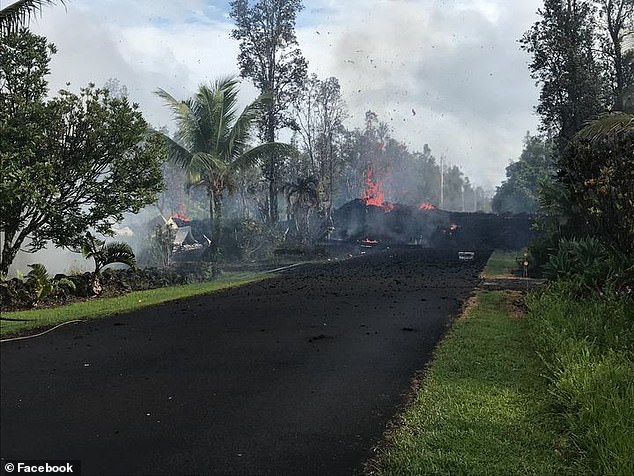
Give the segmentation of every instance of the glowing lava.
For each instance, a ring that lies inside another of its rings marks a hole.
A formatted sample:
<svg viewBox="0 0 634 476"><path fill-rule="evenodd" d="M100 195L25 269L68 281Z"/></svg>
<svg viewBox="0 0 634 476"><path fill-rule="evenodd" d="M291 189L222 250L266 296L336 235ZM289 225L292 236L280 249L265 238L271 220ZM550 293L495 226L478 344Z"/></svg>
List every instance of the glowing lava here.
<svg viewBox="0 0 634 476"><path fill-rule="evenodd" d="M366 189L363 194L362 198L364 201L366 206L373 206L382 207L386 213L392 211L395 205L385 201L385 196L383 190L383 185L381 180L373 180L373 172L371 168L368 168L366 175Z"/></svg>
<svg viewBox="0 0 634 476"><path fill-rule="evenodd" d="M419 205L418 206L418 210L428 211L433 210L436 208L433 204L427 202L423 202Z"/></svg>
<svg viewBox="0 0 634 476"><path fill-rule="evenodd" d="M368 238L367 238L361 241L361 247L366 248L370 248L379 243L379 241Z"/></svg>

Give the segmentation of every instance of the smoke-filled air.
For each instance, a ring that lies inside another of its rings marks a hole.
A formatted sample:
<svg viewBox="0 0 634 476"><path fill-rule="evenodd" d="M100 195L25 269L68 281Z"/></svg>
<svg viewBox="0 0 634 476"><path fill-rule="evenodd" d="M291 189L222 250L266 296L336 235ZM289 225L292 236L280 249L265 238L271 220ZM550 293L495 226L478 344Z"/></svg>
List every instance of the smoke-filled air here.
<svg viewBox="0 0 634 476"><path fill-rule="evenodd" d="M634 0L0 0L0 457L4 473L265 475L634 474Z"/></svg>

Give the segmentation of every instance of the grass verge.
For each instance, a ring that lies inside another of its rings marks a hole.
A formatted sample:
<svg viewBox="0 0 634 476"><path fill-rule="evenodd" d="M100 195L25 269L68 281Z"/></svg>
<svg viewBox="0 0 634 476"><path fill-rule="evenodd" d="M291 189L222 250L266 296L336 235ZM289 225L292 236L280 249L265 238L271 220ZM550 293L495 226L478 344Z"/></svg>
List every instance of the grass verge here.
<svg viewBox="0 0 634 476"><path fill-rule="evenodd" d="M95 299L73 303L65 306L3 313L2 317L12 319L25 319L25 321L0 321L0 337L4 338L25 333L30 330L52 326L65 322L78 319L88 319L99 318L132 311L157 304L198 295L207 294L219 290L259 281L272 276L272 274L258 273L224 273L221 277L213 281L132 292L116 297Z"/></svg>
<svg viewBox="0 0 634 476"><path fill-rule="evenodd" d="M546 383L540 376L543 370L542 364L532 347L526 320L512 315L509 305L517 295L507 291L487 292L478 292L476 305L469 309L464 319L460 319L439 346L415 399L401 416L397 428L389 434L386 444L370 469L371 473L383 475L468 474L565 474L571 472L557 450L557 433L549 416Z"/></svg>
<svg viewBox="0 0 634 476"><path fill-rule="evenodd" d="M536 346L546 365L553 408L567 435L582 470L590 474L623 475L634 474L634 327L634 309L631 299L624 297L594 295L580 298L569 291L574 287L570 282L553 283L545 292L528 297L529 321Z"/></svg>
<svg viewBox="0 0 634 476"><path fill-rule="evenodd" d="M488 261L482 274L482 277L486 279L501 278L515 276L519 268L516 258L521 257L523 253L522 251L509 251L495 250Z"/></svg>

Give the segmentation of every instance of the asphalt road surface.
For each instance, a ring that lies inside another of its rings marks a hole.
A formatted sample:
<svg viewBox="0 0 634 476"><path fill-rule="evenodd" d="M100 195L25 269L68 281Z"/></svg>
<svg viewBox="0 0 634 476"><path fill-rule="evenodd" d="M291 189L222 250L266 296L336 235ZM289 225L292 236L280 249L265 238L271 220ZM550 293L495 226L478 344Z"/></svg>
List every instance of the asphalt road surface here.
<svg viewBox="0 0 634 476"><path fill-rule="evenodd" d="M427 364L435 346L475 286L489 253L477 253L474 261L458 261L457 252L395 249L340 262L296 268L272 280L88 323L70 324L41 337L1 344L1 431L0 454L3 459L81 459L83 474L292 474L347 475L360 473L388 424L405 400L413 376Z"/></svg>

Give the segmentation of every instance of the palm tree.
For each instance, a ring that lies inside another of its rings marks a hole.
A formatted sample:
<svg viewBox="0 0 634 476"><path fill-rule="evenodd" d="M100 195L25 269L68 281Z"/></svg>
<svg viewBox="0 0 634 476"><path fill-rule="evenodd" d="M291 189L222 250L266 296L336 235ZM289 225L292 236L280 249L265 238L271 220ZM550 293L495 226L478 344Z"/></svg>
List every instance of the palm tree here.
<svg viewBox="0 0 634 476"><path fill-rule="evenodd" d="M41 11L43 5L55 5L58 0L18 0L0 10L0 37L7 35L18 30L20 26L27 24L30 20L31 16ZM61 4L65 4L65 0L59 0Z"/></svg>
<svg viewBox="0 0 634 476"><path fill-rule="evenodd" d="M87 232L81 247L81 251L85 259L93 258L95 265L95 270L92 277L91 284L92 292L96 295L100 293L102 289L100 280L102 268L110 264L119 263L124 264L135 270L137 265L134 252L128 243L118 242L114 242L107 244L103 240L99 240L89 232Z"/></svg>
<svg viewBox="0 0 634 476"><path fill-rule="evenodd" d="M172 161L182 166L188 174L191 186L204 186L209 198L209 213L212 229L212 241L209 252L212 258L220 242L222 229L222 201L225 190L231 190L235 173L250 167L267 154L294 155L297 151L290 145L278 143L269 143L249 148L250 132L252 124L260 117L264 105L269 99L265 97L260 97L250 104L238 115L237 107L238 97L238 79L231 77L227 77L215 81L211 86L201 85L194 97L184 101L179 101L162 89L155 92L172 110L177 123L178 129L174 139L162 134L167 139L169 156Z"/></svg>
<svg viewBox="0 0 634 476"><path fill-rule="evenodd" d="M318 207L320 202L318 189L319 183L318 179L312 175L308 177L299 178L294 182L290 182L284 185L283 190L285 190L289 213L289 218L294 224L299 240L302 242L310 236L310 217L311 209Z"/></svg>

